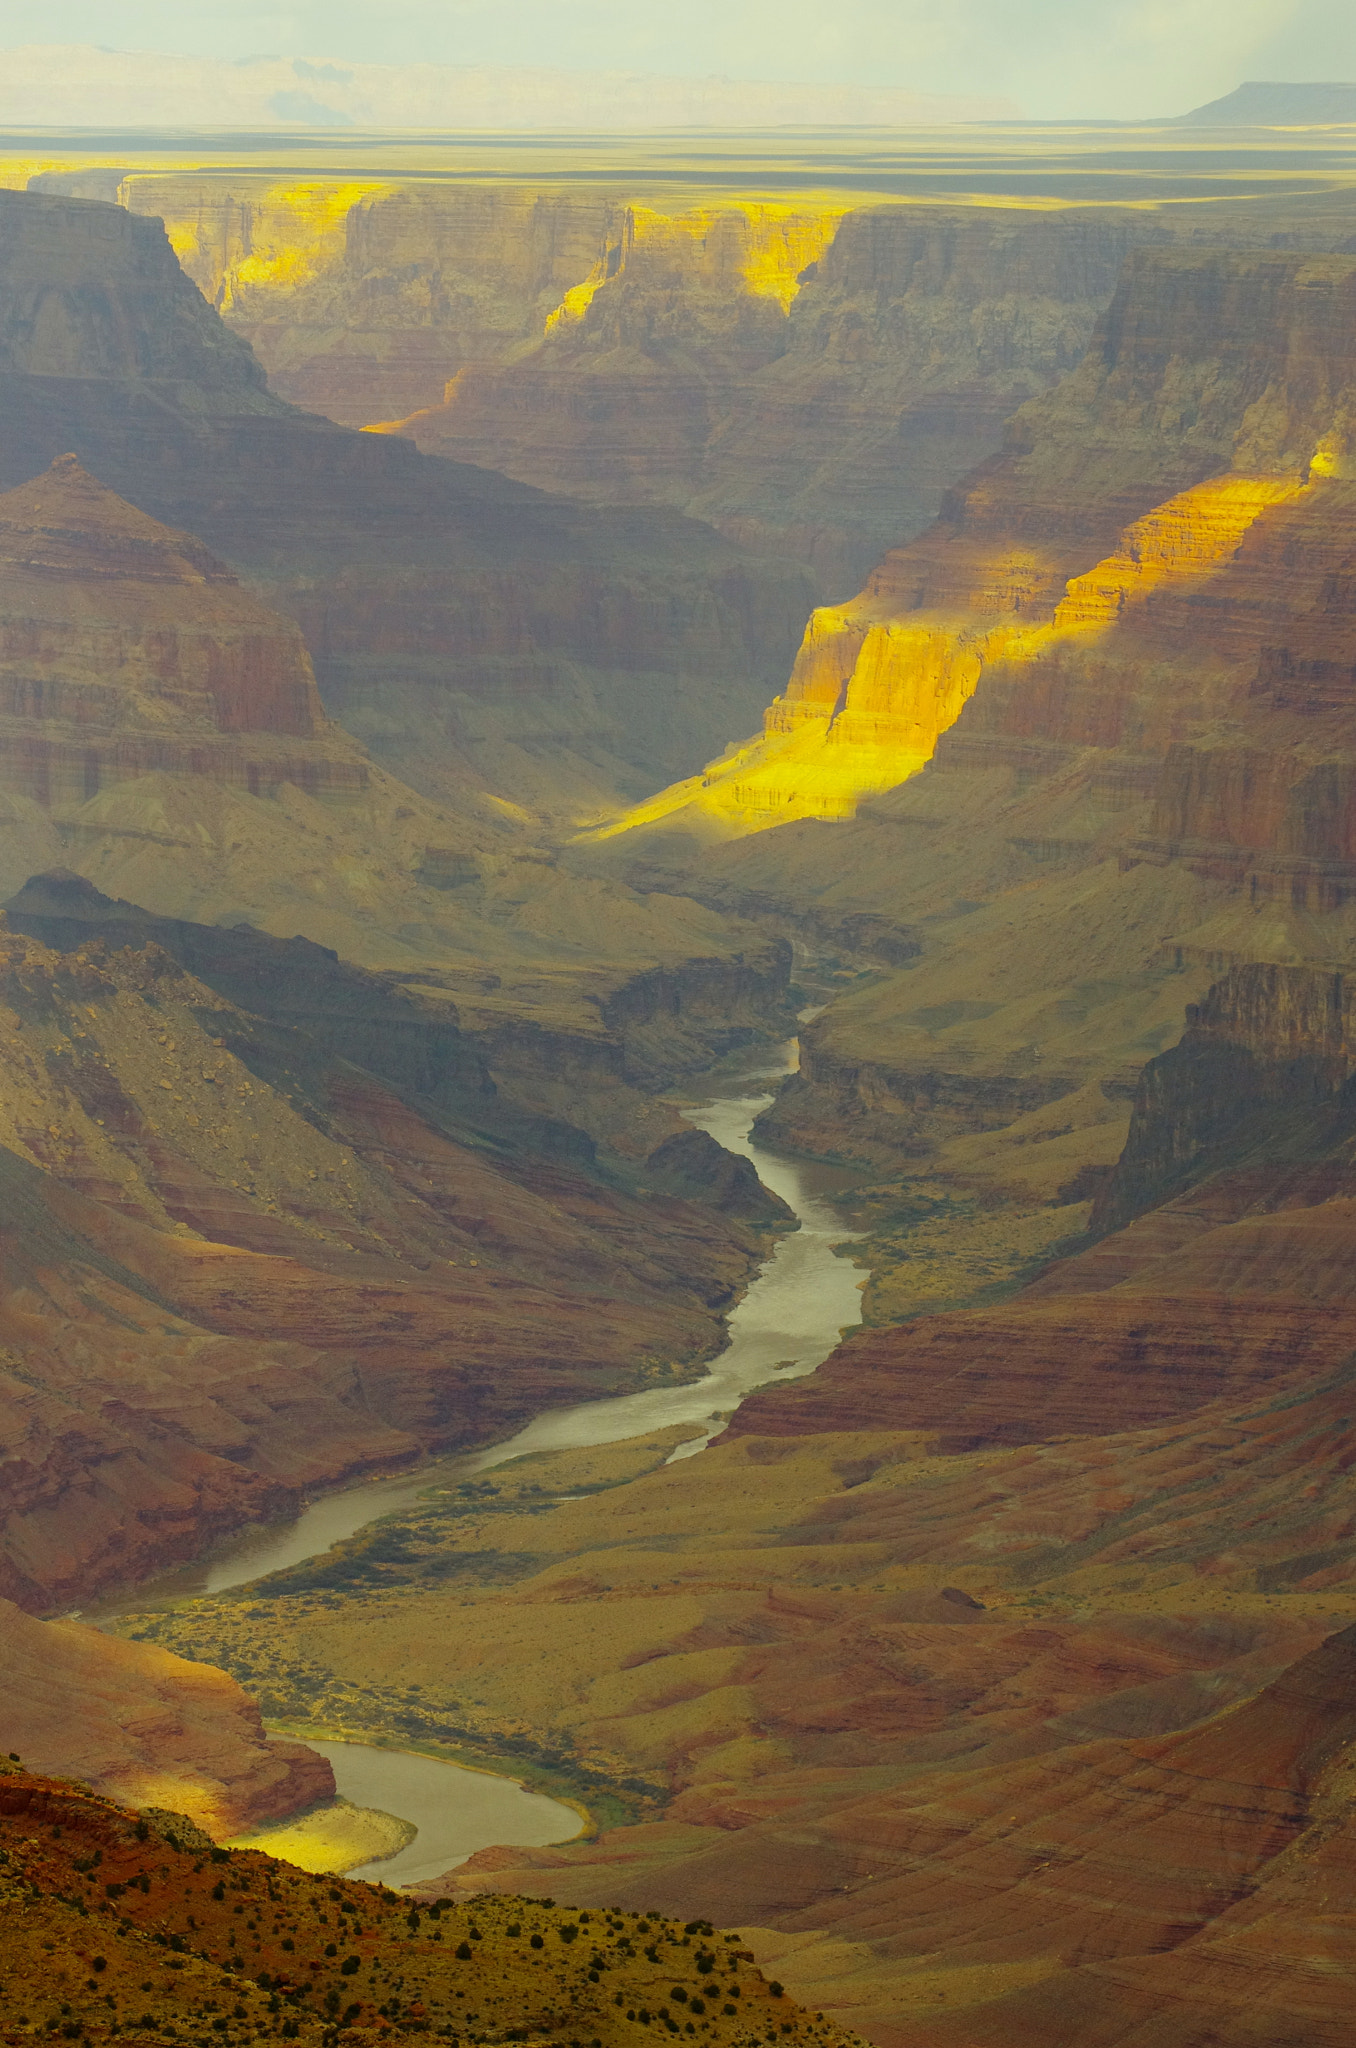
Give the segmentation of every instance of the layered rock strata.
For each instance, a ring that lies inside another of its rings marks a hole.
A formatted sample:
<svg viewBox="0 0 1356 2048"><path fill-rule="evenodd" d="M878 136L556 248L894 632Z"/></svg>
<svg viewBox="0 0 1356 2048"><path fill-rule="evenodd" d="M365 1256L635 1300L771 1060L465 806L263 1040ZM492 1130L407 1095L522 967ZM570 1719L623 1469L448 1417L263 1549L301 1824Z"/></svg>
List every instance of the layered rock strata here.
<svg viewBox="0 0 1356 2048"><path fill-rule="evenodd" d="M0 500L0 788L49 812L94 799L106 788L154 774L189 775L271 796L287 783L314 797L362 790L370 778L359 751L324 715L301 633L242 589L233 573L194 538L165 529L89 477L72 455Z"/></svg>
<svg viewBox="0 0 1356 2048"><path fill-rule="evenodd" d="M499 798L511 782L517 802L575 816L686 770L755 714L791 653L809 602L805 578L716 539L710 529L659 511L610 516L559 503L484 473L425 459L399 440L342 431L269 395L250 353L191 288L157 224L90 201L0 192L0 294L17 309L1 372L0 485L19 485L71 450L98 479L171 527L190 530L304 626L330 703L392 765L436 792Z"/></svg>
<svg viewBox="0 0 1356 2048"><path fill-rule="evenodd" d="M1120 1154L1141 1067L1180 1038L1184 1014L1234 962L1339 968L1350 953L1347 771L1352 739L1349 675L1356 652L1349 565L1350 256L1168 250L1136 253L1084 364L1055 391L1016 416L1007 453L974 475L933 533L886 558L856 606L816 619L789 695L769 713L770 736L635 815L670 832L622 833L589 856L635 863L647 886L689 887L712 902L774 905L788 921L880 916L920 949L900 972L874 972L806 1028L801 1070L760 1125L774 1143L871 1162L926 1202L995 1202L994 1280L1040 1252L1036 1210L1046 1210L1045 1248L1085 1226L1092 1196ZM768 823L797 807L847 808L853 772L916 759L932 746L927 767L841 823L807 819L684 858L675 824ZM1030 1218L1014 1265L996 1223L1003 1202ZM903 1267L880 1320L910 1310Z"/></svg>
<svg viewBox="0 0 1356 2048"><path fill-rule="evenodd" d="M280 182L246 172L127 174L117 191L132 210L162 215L186 270L260 356L278 393L353 426L389 422L424 448L597 503L666 504L694 512L734 538L786 552L812 566L821 596L850 591L883 549L917 533L938 510L945 491L998 446L1005 417L1076 365L1131 248L1178 239L1325 247L1324 201L1253 204L1217 197L1210 207L1118 207L1113 177L1098 208L834 200L819 189L788 193L780 164L772 186L690 194L608 180L590 185L307 179Z"/></svg>
<svg viewBox="0 0 1356 2048"><path fill-rule="evenodd" d="M266 608L196 539L167 529L102 487L71 456L0 501L0 792L9 825L0 859L0 887L58 863L173 918L265 925L282 938L298 931L355 958L471 1001L486 1042L506 1064L543 1067L555 1043L598 1071L589 1093L615 1095L605 1112L620 1131L630 1106L648 1132L630 1140L641 1157L685 1130L674 1114L641 1107L629 1084L652 1085L780 1019L789 958L785 944L677 899L644 898L610 881L575 883L560 874L553 856L481 794L451 811L392 779L322 710L305 644L292 621Z"/></svg>
<svg viewBox="0 0 1356 2048"><path fill-rule="evenodd" d="M1006 415L1077 362L1129 246L1167 232L1154 216L879 205L863 207L729 198L720 205L664 211L634 202L622 209L591 270L563 299L532 351L459 369L440 404L411 416L399 428L421 446L595 501L679 504L735 538L766 542L811 563L823 593L848 589L882 545L918 531L935 512L946 489L998 444Z"/></svg>

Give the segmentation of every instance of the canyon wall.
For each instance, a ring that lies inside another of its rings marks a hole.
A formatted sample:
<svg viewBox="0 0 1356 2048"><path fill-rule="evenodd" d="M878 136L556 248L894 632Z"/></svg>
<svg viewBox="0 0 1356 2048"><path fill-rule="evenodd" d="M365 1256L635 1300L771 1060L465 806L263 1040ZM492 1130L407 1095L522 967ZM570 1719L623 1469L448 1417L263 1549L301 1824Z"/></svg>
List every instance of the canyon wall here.
<svg viewBox="0 0 1356 2048"><path fill-rule="evenodd" d="M705 198L600 183L585 187L270 180L242 174L129 174L118 189L128 208L161 216L186 271L256 352L278 394L353 426L389 422L423 448L595 503L662 504L689 510L733 538L805 561L824 595L850 589L882 549L926 525L948 487L999 444L1003 419L1077 363L1129 248L1181 232L1159 212L870 203L736 191Z"/></svg>
<svg viewBox="0 0 1356 2048"><path fill-rule="evenodd" d="M1168 232L1153 214L885 205L857 206L733 201L670 216L632 205L621 232L531 354L460 373L440 406L409 419L402 429L422 446L596 501L680 504L733 537L769 544L810 563L826 596L849 589L882 547L918 532L937 511L945 490L1000 442L1002 422L1020 402L1076 365L1130 247Z"/></svg>
<svg viewBox="0 0 1356 2048"><path fill-rule="evenodd" d="M884 917L918 952L843 993L804 1033L801 1070L760 1124L772 1141L902 1171L920 1199L988 1202L992 1277L1015 1272L1000 1222L1004 1204L1028 1217L1020 1258L1058 1241L1086 1225L1090 1201L1121 1153L1141 1067L1180 1038L1184 1014L1235 963L1341 968L1352 946L1349 771L1356 648L1347 467L1356 266L1350 256L1170 250L1136 252L1084 363L1054 391L1016 414L1006 450L960 487L933 532L885 558L854 605L815 617L791 686L768 714L768 736L634 813L578 856L619 866L641 884L816 920ZM932 752L925 768L848 816L852 773ZM694 853L691 825L747 835ZM904 1269L880 1319L911 1310ZM801 806L822 815L754 832Z"/></svg>
<svg viewBox="0 0 1356 2048"><path fill-rule="evenodd" d="M247 920L286 938L300 931L352 960L408 973L475 1004L478 1026L508 1060L516 1032L538 1035L537 1068L551 1069L550 1041L576 1039L575 1058L598 1066L591 1093L617 1129L636 1111L631 1139L642 1157L683 1130L674 1113L645 1107L625 1083L654 1082L780 1020L788 966L786 945L682 900L647 899L607 881L571 886L516 819L473 790L451 811L387 776L322 710L305 645L294 623L263 605L199 541L162 526L99 484L69 456L31 483L0 497L0 797L8 813L0 876L11 890L40 869L61 864L163 915L228 925ZM587 1088L575 1104L587 1116Z"/></svg>
<svg viewBox="0 0 1356 2048"><path fill-rule="evenodd" d="M859 799L897 784L924 765L984 680L957 741L982 743L992 735L1153 754L1234 703L1266 688L1281 709L1287 664L1299 663L1290 697L1297 714L1331 709L1305 682L1340 676L1341 588L1353 266L1350 257L1170 251L1135 253L1082 365L1047 397L1030 401L1009 425L1006 451L957 489L933 532L882 560L852 603L816 612L786 690L767 711L761 738L711 764L704 774L623 815L609 833L662 824L715 833L758 829L799 816L849 817ZM1227 609L1231 627L1183 704L1163 681L1183 635ZM1308 646L1267 645L1267 604L1274 640L1284 642L1278 610ZM1312 553L1315 579L1290 589L1290 564Z"/></svg>
<svg viewBox="0 0 1356 2048"><path fill-rule="evenodd" d="M717 540L708 528L661 511L591 513L479 472L424 458L398 439L345 432L269 395L249 354L186 281L160 228L119 208L39 194L0 193L0 295L23 311L1 373L0 484L18 486L70 451L93 476L165 524L193 532L306 631L327 701L391 767L437 794L474 790L503 802L504 789L550 815L596 812L623 791L635 795L726 742L766 698L802 627L810 590L802 575ZM41 306L41 362L31 349Z"/></svg>

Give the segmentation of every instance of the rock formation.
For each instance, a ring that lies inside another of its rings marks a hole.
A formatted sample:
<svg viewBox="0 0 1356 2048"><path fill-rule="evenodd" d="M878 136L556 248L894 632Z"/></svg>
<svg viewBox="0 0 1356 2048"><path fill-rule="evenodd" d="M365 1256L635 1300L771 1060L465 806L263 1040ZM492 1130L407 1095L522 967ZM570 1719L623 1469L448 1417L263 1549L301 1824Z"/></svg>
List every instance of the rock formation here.
<svg viewBox="0 0 1356 2048"><path fill-rule="evenodd" d="M323 1481L500 1433L531 1407L669 1377L702 1357L777 1212L734 1161L681 1133L654 1093L663 1080L776 1021L795 934L847 985L805 1029L802 1068L762 1122L781 1142L865 1169L847 1205L872 1232L868 1323L811 1378L758 1390L703 1455L667 1464L674 1437L545 1459L418 1507L238 1599L125 1618L126 1633L247 1679L271 1711L532 1761L604 1808L609 1825L565 1848L486 1852L454 1885L507 1943L548 1885L589 1935L603 2041L636 1946L614 1908L734 1917L779 1978L887 2048L1341 2045L1349 2032L1353 1634L1351 1022L1354 258L1300 247L1205 248L1135 248L1082 366L1018 413L1005 448L955 489L936 528L888 555L857 600L818 615L762 739L597 840L555 856L486 772L437 750L409 789L323 721L295 631L227 578L218 550L302 622L332 700L374 706L371 664L407 653L420 703L455 630L503 663L483 714L540 683L538 604L633 676L638 620L698 634L670 576L627 586L617 524L288 411L266 393L221 403L136 445L148 391L124 368L88 400L109 461L143 477L150 513L202 501L201 545L63 471L9 501L12 817L51 871L12 899L2 1052L5 1587L31 1611L149 1569ZM709 317L722 376L811 300L797 236L821 233L820 278L876 234L862 208L828 231L749 203L740 217L631 222L536 353L623 352L651 318ZM744 1982L709 2013L696 1917L683 1935L648 1920L650 2022L738 2029L755 2002ZM712 563L751 635L763 573L663 514L635 518L678 544L727 652ZM548 215L520 276L466 328L509 353L558 282ZM204 1917L193 1970L247 1948L292 1986L266 1928ZM248 778L276 750L356 766L360 786ZM28 367L16 438L80 407ZM152 742L186 791L161 847L146 786ZM695 382L674 352L653 409L663 431L688 419ZM430 1970L413 2023L471 2023ZM455 530L481 566L454 586L434 559ZM248 484L283 458L288 462L251 535ZM570 773L620 783L597 731ZM332 247L298 291L320 313L339 259ZM476 1995L502 2031L509 1956ZM249 890L246 928L207 887ZM163 457L213 447L213 479ZM1079 226L1088 270L1112 223ZM557 735L581 731L576 678ZM699 441L668 441L675 477Z"/></svg>
<svg viewBox="0 0 1356 2048"><path fill-rule="evenodd" d="M598 502L672 503L709 520L729 536L768 543L812 564L824 595L849 590L882 546L913 535L934 515L947 488L1000 443L1002 422L1020 401L1076 365L1129 246L1169 232L1156 216L897 205L753 204L732 199L684 213L633 204L620 214L591 274L562 301L534 351L459 371L440 406L410 417L401 428L422 446Z"/></svg>
<svg viewBox="0 0 1356 2048"><path fill-rule="evenodd" d="M816 618L788 695L771 710L768 737L634 815L672 828L699 809L721 830L806 809L847 809L852 776L935 751L924 769L840 822L806 819L691 855L692 839L626 830L592 849L642 882L849 932L851 917L885 919L911 958L842 995L803 1035L801 1070L760 1124L773 1141L902 1172L922 1203L977 1202L972 1235L1000 1280L1085 1226L1092 1197L1120 1154L1141 1067L1180 1038L1184 1013L1235 962L1338 968L1350 952L1347 764L1352 744L1348 427L1352 258L1287 252L1137 251L1083 366L1014 418L1007 453L974 474L932 533L887 557L854 607ZM930 1281L904 1263L877 1321L934 1304Z"/></svg>
<svg viewBox="0 0 1356 2048"><path fill-rule="evenodd" d="M0 695L5 722L0 732L0 786L52 813L97 797L104 789L156 774L193 777L273 795L286 783L314 797L363 789L370 778L357 748L324 717L305 645L297 629L242 590L231 571L190 536L170 532L100 485L69 455L28 485L0 496Z"/></svg>
<svg viewBox="0 0 1356 2048"><path fill-rule="evenodd" d="M333 1772L325 1758L298 1743L266 1740L257 1707L224 1672L145 1646L124 1642L71 1620L41 1623L3 1600L0 1615L4 1636L4 1732L31 1772L78 1779L98 1794L126 1806L170 1807L216 1838L278 1819L334 1796Z"/></svg>
<svg viewBox="0 0 1356 2048"><path fill-rule="evenodd" d="M1227 94L1175 118L1178 125L1195 127L1282 128L1343 125L1356 121L1356 86L1349 82L1312 83L1253 80L1242 84Z"/></svg>
<svg viewBox="0 0 1356 2048"><path fill-rule="evenodd" d="M919 533L968 469L1000 447L1003 420L1078 364L1130 249L1176 241L1331 248L1351 233L1320 202L1213 197L1210 204L1124 208L1113 176L1094 207L1005 204L1007 163L969 167L991 203L940 204L935 190L893 202L871 191L870 162L841 157L826 197L823 158L750 166L726 156L727 189L714 188L708 151L675 191L671 156L570 181L274 178L240 168L210 173L132 169L108 190L137 212L161 215L185 268L235 331L251 342L279 394L353 426L385 423L423 448L599 504L664 504L692 512L735 540L785 553L812 567L819 596L841 601L883 551Z"/></svg>
<svg viewBox="0 0 1356 2048"><path fill-rule="evenodd" d="M775 1019L787 970L785 948L686 901L643 898L609 881L563 886L553 857L473 790L452 813L384 774L322 710L305 645L293 622L261 605L199 542L160 526L63 458L43 477L0 498L0 798L9 813L0 877L10 888L57 861L160 913L220 923L254 922L282 936L301 931L347 956L470 996L501 1064L542 1069L548 1042L593 1077L573 1099L622 1085L598 1112L620 1127L626 1082L651 1083ZM632 1102L652 1136L632 1138L642 1157L685 1129L676 1117Z"/></svg>
<svg viewBox="0 0 1356 2048"><path fill-rule="evenodd" d="M118 188L125 205L163 216L180 261L233 329L252 343L279 394L353 426L390 421L424 448L598 503L667 504L693 512L737 539L770 545L813 564L820 589L849 587L882 547L923 527L948 487L998 444L1003 418L1077 362L1129 246L1173 232L1157 214L836 204L814 195L775 202L731 193L695 207L623 186L599 193L535 186L291 182L132 172Z"/></svg>

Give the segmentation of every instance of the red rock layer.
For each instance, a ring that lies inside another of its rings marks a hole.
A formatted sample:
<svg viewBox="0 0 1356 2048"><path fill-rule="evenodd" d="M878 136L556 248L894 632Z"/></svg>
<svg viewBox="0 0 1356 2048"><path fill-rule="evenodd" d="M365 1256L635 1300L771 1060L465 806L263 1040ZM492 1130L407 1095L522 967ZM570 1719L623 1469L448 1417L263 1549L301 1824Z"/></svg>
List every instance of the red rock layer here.
<svg viewBox="0 0 1356 2048"><path fill-rule="evenodd" d="M299 1743L266 1740L257 1707L226 1673L149 1646L119 1640L74 1621L40 1622L0 1600L0 1624L4 1637L4 1725L6 1739L33 1772L77 1779L123 1805L173 1807L216 1838L238 1834L334 1796L333 1773L327 1760Z"/></svg>
<svg viewBox="0 0 1356 2048"><path fill-rule="evenodd" d="M322 709L306 649L296 628L241 589L235 576L198 541L161 526L88 476L74 457L64 457L42 477L0 497L0 773L5 788L48 807L87 800L108 785L158 771L202 776L246 787L253 793L288 781L317 795L328 788L360 790L368 779L362 756L338 740ZM291 739L313 743L305 749L272 743Z"/></svg>
<svg viewBox="0 0 1356 2048"><path fill-rule="evenodd" d="M1334 1158L1311 1166L1266 1165L1220 1174L1081 1255L1052 1266L1038 1282L1003 1306L931 1317L850 1337L810 1381L752 1395L728 1425L732 1434L775 1435L878 1426L935 1431L950 1448L1103 1432L1185 1414L1219 1397L1257 1398L1301 1364L1317 1379L1356 1347L1356 1288L1348 1255L1356 1198L1342 1133L1332 1143Z"/></svg>

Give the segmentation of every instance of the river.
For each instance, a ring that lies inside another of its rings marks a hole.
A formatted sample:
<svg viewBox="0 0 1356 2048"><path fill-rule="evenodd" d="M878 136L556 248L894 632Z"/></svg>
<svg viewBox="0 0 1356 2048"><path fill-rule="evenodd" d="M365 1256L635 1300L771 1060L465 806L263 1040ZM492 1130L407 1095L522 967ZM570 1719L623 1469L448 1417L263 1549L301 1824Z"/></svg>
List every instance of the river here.
<svg viewBox="0 0 1356 2048"><path fill-rule="evenodd" d="M693 1424L693 1435L675 1450L670 1461L699 1453L749 1391L774 1379L803 1376L823 1363L844 1329L860 1321L860 1273L832 1248L850 1236L823 1196L853 1178L842 1170L790 1161L754 1142L750 1131L757 1114L773 1099L765 1084L794 1068L798 1045L792 1039L772 1065L766 1052L726 1083L734 1092L682 1107L684 1115L730 1150L752 1159L763 1182L795 1210L801 1228L781 1239L729 1319L730 1343L698 1382L605 1399L542 1414L501 1444L420 1467L416 1472L351 1486L320 1497L285 1524L262 1526L232 1539L212 1555L88 1612L90 1619L172 1597L214 1595L317 1555L374 1521L412 1502L429 1487L491 1469L527 1453L601 1445L681 1423ZM578 1814L513 1782L409 1753L319 1740L311 1745L331 1758L343 1797L418 1821L419 1837L395 1857L354 1874L405 1884L439 1875L481 1847L496 1843L541 1846L579 1832Z"/></svg>

